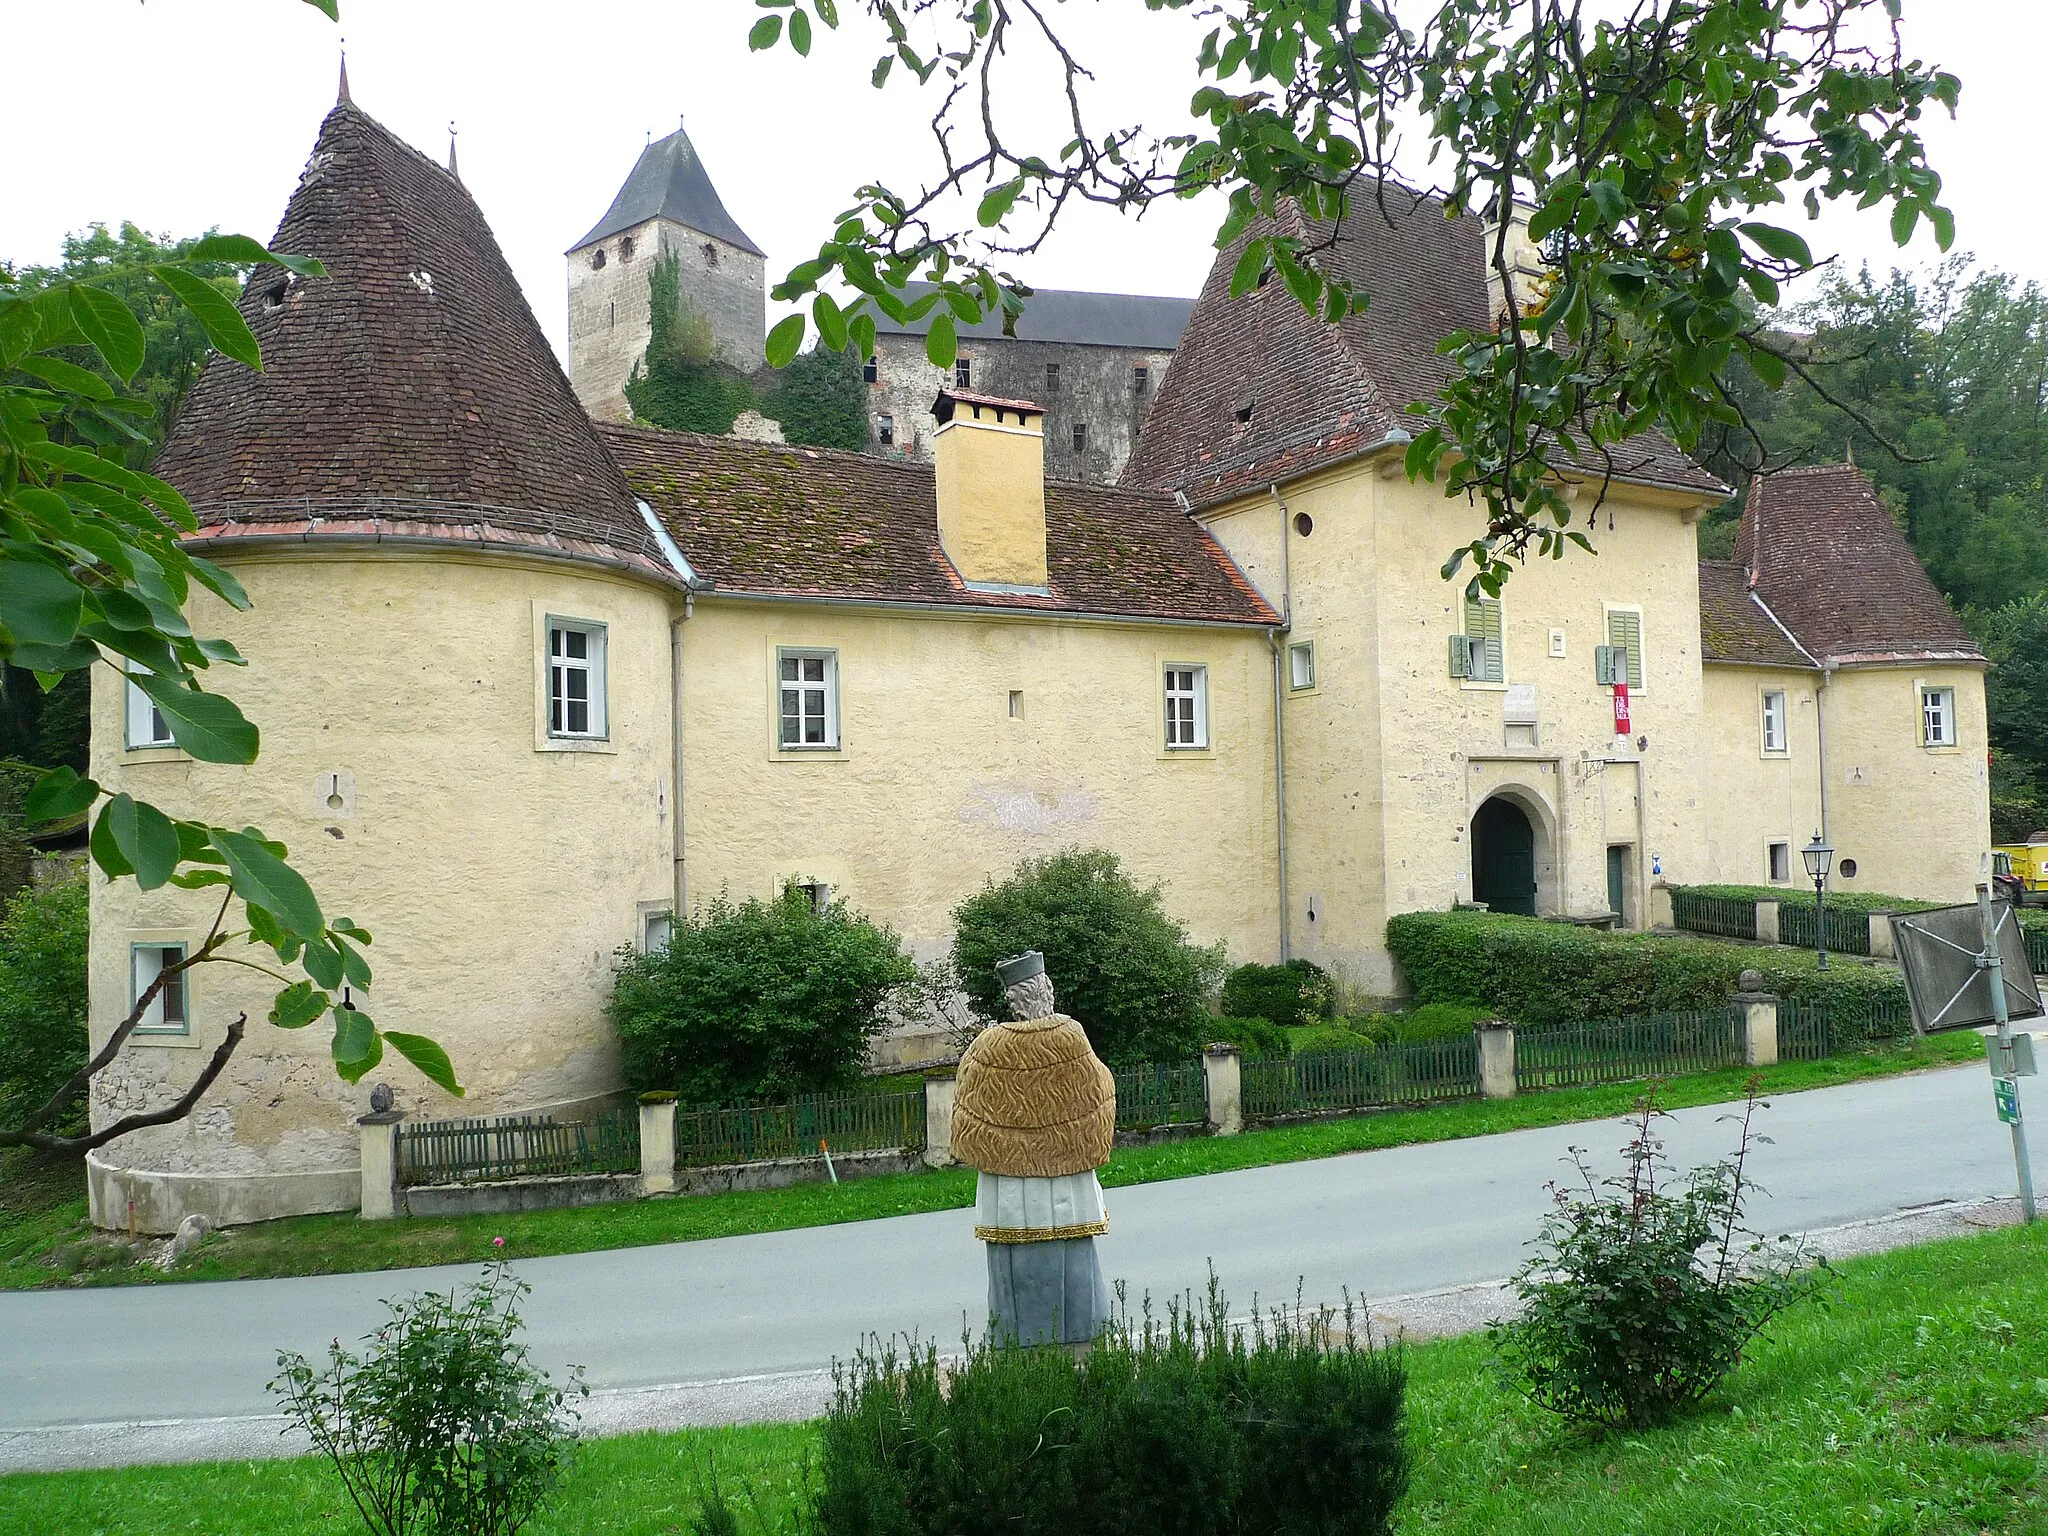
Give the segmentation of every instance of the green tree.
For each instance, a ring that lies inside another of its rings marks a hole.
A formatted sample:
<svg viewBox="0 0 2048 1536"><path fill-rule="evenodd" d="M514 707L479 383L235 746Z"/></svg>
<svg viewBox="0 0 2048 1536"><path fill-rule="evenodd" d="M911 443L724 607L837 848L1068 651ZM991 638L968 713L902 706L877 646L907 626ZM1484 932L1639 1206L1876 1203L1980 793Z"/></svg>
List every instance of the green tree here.
<svg viewBox="0 0 2048 1536"><path fill-rule="evenodd" d="M872 80L942 78L935 170L914 192L865 184L815 256L789 271L774 297L812 302L770 331L769 362L787 363L813 326L828 347L872 350L876 310L899 322L929 314L928 358L950 364L960 325L998 314L1012 327L1029 294L1001 264L1038 248L1077 201L1139 211L1157 199L1221 191L1229 204L1216 244L1240 250L1231 286L1242 293L1274 273L1303 307L1333 325L1371 302L1329 259L1336 232L1390 194L1395 146L1420 114L1435 189L1455 211L1532 209L1527 232L1545 248L1549 280L1527 308L1515 296L1515 250L1498 220L1487 260L1506 295L1498 327L1452 334L1450 382L1418 415L1406 467L1486 506L1488 532L1445 562L1447 579L1470 563L1478 586L1497 592L1518 558L1587 543L1557 477L1567 465L1603 476L1630 462L1629 438L1654 429L1691 449L1714 427L1739 422L1726 382L1739 359L1772 386L1805 364L1743 301L1776 304L1784 282L1818 265L1806 241L1779 221L1794 197L1815 217L1824 198L1886 206L1899 244L1926 218L1945 249L1954 231L1918 131L1923 112L1957 102L1958 80L1902 53L1895 25L1903 0L1651 0L1590 10L1579 0L1441 0L1396 10L1391 0L1212 0L1200 13L1212 23L1188 72L1198 131L1168 134L1102 117L1085 92L1089 66L1052 9L1022 0L859 0L880 52ZM839 0L786 0L752 22L749 46L810 52L814 24L839 25ZM1047 57L1058 79L1018 79L1019 57ZM1147 0L1151 11L1188 10L1196 0ZM935 288L909 303L904 285L921 277Z"/></svg>
<svg viewBox="0 0 2048 1536"><path fill-rule="evenodd" d="M624 393L638 420L667 429L721 435L730 433L738 415L756 404L752 386L736 369L715 359L710 321L683 298L680 289L680 257L666 250L650 272L650 338L647 350L624 386Z"/></svg>
<svg viewBox="0 0 2048 1536"><path fill-rule="evenodd" d="M0 554L0 660L53 689L67 676L105 665L147 694L185 753L200 761L247 764L258 755L259 731L225 695L203 688L200 676L217 664L243 664L231 642L196 635L183 611L195 583L239 609L250 602L235 576L182 544L198 523L178 490L127 461L161 405L129 393L149 354L144 322L116 288L126 273L78 275L31 286L12 270L0 272L0 512L8 535ZM174 1122L189 1114L224 1069L243 1038L247 1017L237 1018L183 1093L161 1108L119 1116L81 1135L53 1128L70 1103L108 1066L163 988L195 966L227 960L263 971L281 983L268 1019L276 1027L302 1029L332 1015L331 1053L337 1073L352 1083L377 1066L387 1043L451 1092L461 1092L447 1055L431 1039L379 1030L367 1014L334 1000L344 983L369 987L368 933L346 916L329 917L283 847L253 827L233 828L177 818L60 765L42 776L25 800L31 825L89 816L91 857L109 879L133 878L141 888L221 889L220 904L202 942L157 977L101 1047L40 1105L0 1125L0 1145L83 1152L141 1127ZM219 267L283 268L315 281L325 270L310 258L272 252L248 237L213 234L181 248L176 259L139 263L151 294L185 311L224 358L260 369L256 340L235 306L216 285ZM273 962L249 958L245 945L269 951ZM332 17L336 0L307 0ZM89 348L91 366L71 360Z"/></svg>
<svg viewBox="0 0 2048 1536"><path fill-rule="evenodd" d="M1994 665L1986 678L1986 694L1993 754L1992 773L1994 840L2015 842L2048 825L2048 594L2040 593L1988 612L1969 612L1964 615Z"/></svg>
<svg viewBox="0 0 2048 1536"><path fill-rule="evenodd" d="M788 442L857 452L866 448L868 428L868 389L862 378L860 362L849 352L836 352L826 347L815 347L792 360L761 399L762 412L779 423Z"/></svg>
<svg viewBox="0 0 2048 1536"><path fill-rule="evenodd" d="M47 886L22 888L10 898L0 922L0 1123L15 1122L71 1082L87 1057L87 884L83 875ZM59 1107L56 1123L70 1122L84 1106L75 1092Z"/></svg>

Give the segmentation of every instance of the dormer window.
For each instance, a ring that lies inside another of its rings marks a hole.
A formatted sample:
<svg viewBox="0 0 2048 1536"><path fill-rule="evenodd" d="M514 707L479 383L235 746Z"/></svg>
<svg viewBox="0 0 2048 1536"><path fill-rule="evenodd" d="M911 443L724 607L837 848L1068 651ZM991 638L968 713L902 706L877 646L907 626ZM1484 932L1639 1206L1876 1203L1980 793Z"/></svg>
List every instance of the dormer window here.
<svg viewBox="0 0 2048 1536"><path fill-rule="evenodd" d="M589 263L592 270L603 270L607 264L606 250L601 246L597 246L591 254Z"/></svg>

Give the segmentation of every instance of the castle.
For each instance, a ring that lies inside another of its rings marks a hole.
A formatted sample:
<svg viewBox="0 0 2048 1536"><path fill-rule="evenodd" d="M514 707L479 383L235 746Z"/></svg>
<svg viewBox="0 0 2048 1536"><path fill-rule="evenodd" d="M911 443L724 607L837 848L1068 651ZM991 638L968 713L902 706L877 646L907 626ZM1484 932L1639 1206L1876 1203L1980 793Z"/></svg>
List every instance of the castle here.
<svg viewBox="0 0 2048 1536"><path fill-rule="evenodd" d="M1792 883L1798 843L1824 825L1845 887L1941 899L1968 895L1988 833L1983 661L1853 467L1782 476L1751 500L1734 562L1700 562L1694 525L1727 490L1662 439L1637 438L1586 528L1598 554L1533 563L1489 600L1441 578L1442 553L1481 532L1481 513L1402 472L1406 408L1441 386L1440 335L1490 316L1479 225L1423 198L1360 217L1331 249L1375 301L1334 328L1305 315L1279 284L1231 296L1235 250L1220 252L1114 486L1051 477L1058 409L979 373L934 392L918 460L662 432L617 422L570 386L467 189L344 97L326 119L273 244L326 262L317 281L259 267L240 300L266 368L211 361L155 466L197 509L195 545L246 585L248 612L196 597L192 622L249 658L232 691L265 736L252 768L189 761L106 668L93 682L92 775L187 816L263 825L330 904L376 934L375 1018L443 1043L471 1094L459 1105L399 1062L380 1069L413 1114L577 1111L621 1091L618 1045L605 1014L613 957L719 893L766 895L799 880L888 922L921 959L948 948L953 906L1024 857L1078 844L1108 847L1232 961L1311 957L1361 995L1400 991L1383 933L1390 914L1462 903L1645 928L1657 880ZM123 1136L88 1162L94 1220L163 1232L192 1210L232 1223L357 1203L356 1120L368 1091L335 1078L323 1039L257 1025L190 1120ZM763 257L727 218L681 134L651 146L608 215L572 253L572 351L587 382L630 368L625 285L654 243L690 241L730 302L720 346L751 347ZM239 1010L264 1017L265 979L210 965L145 1021L92 1091L96 1122L183 1091ZM91 1034L103 1043L162 960L201 941L211 914L196 892L92 878ZM1568 475L1567 493L1590 512L1596 483Z"/></svg>

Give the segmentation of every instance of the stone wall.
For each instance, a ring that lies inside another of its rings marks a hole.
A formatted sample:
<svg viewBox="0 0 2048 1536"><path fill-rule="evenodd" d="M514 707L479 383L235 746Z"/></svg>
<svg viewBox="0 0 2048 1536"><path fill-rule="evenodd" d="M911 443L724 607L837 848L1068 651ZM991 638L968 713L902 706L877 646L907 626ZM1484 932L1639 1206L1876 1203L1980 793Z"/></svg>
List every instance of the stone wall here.
<svg viewBox="0 0 2048 1536"><path fill-rule="evenodd" d="M968 362L966 387L977 392L1038 403L1045 408L1045 473L1051 479L1112 484L1119 477L1173 356L1172 352L969 336L961 342L960 357ZM956 370L935 368L925 357L923 336L896 334L877 337L876 380L870 387L871 450L931 461L934 423L930 408L939 390L955 386ZM884 414L893 419L893 445L879 443L876 424ZM1145 389L1135 387L1135 369L1146 368ZM1075 447L1075 425L1085 426L1085 444ZM1048 387L1047 366L1057 367L1057 385Z"/></svg>

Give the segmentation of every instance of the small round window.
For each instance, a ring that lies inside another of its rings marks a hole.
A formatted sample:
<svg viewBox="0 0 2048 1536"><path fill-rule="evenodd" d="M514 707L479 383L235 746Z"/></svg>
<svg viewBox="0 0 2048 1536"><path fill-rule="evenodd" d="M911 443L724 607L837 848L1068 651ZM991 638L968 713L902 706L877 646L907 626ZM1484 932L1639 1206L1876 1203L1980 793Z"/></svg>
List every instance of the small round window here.
<svg viewBox="0 0 2048 1536"><path fill-rule="evenodd" d="M1293 525L1297 534L1304 538L1310 536L1313 530L1314 524L1312 517L1306 512L1294 514Z"/></svg>
<svg viewBox="0 0 2048 1536"><path fill-rule="evenodd" d="M1853 858L1843 858L1840 863L1840 872L1844 879L1854 879L1858 872L1857 861Z"/></svg>

